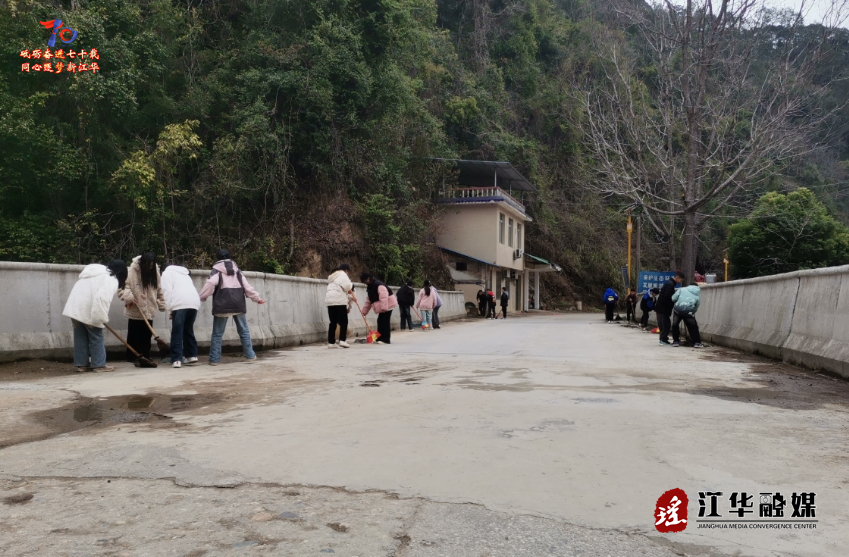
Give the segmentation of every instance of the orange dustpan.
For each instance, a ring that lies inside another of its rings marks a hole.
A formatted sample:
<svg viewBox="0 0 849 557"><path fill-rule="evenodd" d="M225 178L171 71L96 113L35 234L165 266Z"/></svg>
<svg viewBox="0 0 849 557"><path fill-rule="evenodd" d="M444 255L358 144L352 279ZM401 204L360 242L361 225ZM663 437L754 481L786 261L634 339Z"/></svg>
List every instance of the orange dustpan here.
<svg viewBox="0 0 849 557"><path fill-rule="evenodd" d="M360 313L364 320L364 322L368 331L366 341L369 344L374 343L380 337L380 333L376 331L371 330L367 321L365 315L363 315L360 307L358 302L355 300L357 306Z"/></svg>

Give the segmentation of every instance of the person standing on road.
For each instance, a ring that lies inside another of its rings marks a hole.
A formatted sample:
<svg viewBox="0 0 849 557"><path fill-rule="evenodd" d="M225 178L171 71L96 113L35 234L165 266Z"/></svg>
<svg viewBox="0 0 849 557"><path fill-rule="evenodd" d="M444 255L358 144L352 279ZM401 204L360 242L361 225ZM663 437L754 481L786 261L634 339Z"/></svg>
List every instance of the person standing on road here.
<svg viewBox="0 0 849 557"><path fill-rule="evenodd" d="M694 315L700 306L700 287L696 285L692 285L676 290L672 297L674 304L672 326L673 347L680 347L680 322L684 321L689 336L694 348L702 348L699 327Z"/></svg>
<svg viewBox="0 0 849 557"><path fill-rule="evenodd" d="M181 368L182 364L192 365L198 363L198 347L193 327L201 304L200 298L191 278L190 272L186 267L166 264L163 268L161 276L166 309L172 322L170 342L172 368Z"/></svg>
<svg viewBox="0 0 849 557"><path fill-rule="evenodd" d="M663 346L670 346L669 335L671 328L671 317L674 305L672 298L675 293L676 287L684 280L684 275L679 269L674 276L665 282L659 293L655 306L660 334L659 344Z"/></svg>
<svg viewBox="0 0 849 557"><path fill-rule="evenodd" d="M415 293L412 287L412 281L409 280L397 291L396 296L400 310L401 318L401 329L402 331L406 330L413 331L413 323L411 313L411 309L415 302Z"/></svg>
<svg viewBox="0 0 849 557"><path fill-rule="evenodd" d="M496 306L495 295L492 290L487 290L486 294L487 306L487 319L496 319Z"/></svg>
<svg viewBox="0 0 849 557"><path fill-rule="evenodd" d="M654 288L646 291L640 303L640 308L642 312L640 323L641 329L645 330L648 326L648 321L651 311L654 311L656 299L660 289Z"/></svg>
<svg viewBox="0 0 849 557"><path fill-rule="evenodd" d="M440 323L438 313L443 304L442 298L435 287L432 287L433 292L436 297L436 305L434 306L432 320L433 318L433 329L440 329Z"/></svg>
<svg viewBox="0 0 849 557"><path fill-rule="evenodd" d="M485 317L487 312L488 306L486 293L482 289L478 291L476 298L477 299L480 316Z"/></svg>
<svg viewBox="0 0 849 557"><path fill-rule="evenodd" d="M503 317L501 318L506 319L509 300L509 294L506 287L502 287L502 291L500 297L500 304L502 311Z"/></svg>
<svg viewBox="0 0 849 557"><path fill-rule="evenodd" d="M353 290L353 284L349 277L350 266L346 263L342 263L328 278L327 290L325 300L330 321L328 329L328 348L336 348L336 330L338 325L340 329L338 347L348 348L351 346L346 342L348 323L348 314L351 308L350 303L356 300Z"/></svg>
<svg viewBox="0 0 849 557"><path fill-rule="evenodd" d="M635 323L636 321L636 316L637 296L636 292L634 288L630 288L628 294L625 299L626 306L627 320L629 324L632 322L632 316Z"/></svg>
<svg viewBox="0 0 849 557"><path fill-rule="evenodd" d="M618 294L611 288L607 288L603 296L603 302L605 306L605 318L607 324L613 322L614 311L618 300Z"/></svg>
<svg viewBox="0 0 849 557"><path fill-rule="evenodd" d="M392 310L398 306L397 298L392 292L384 283L368 273L361 273L361 281L367 285L367 299L362 309L362 315L365 316L372 308L377 315L377 329L379 336L377 343L390 344L391 326L391 318Z"/></svg>
<svg viewBox="0 0 849 557"><path fill-rule="evenodd" d="M205 301L212 295L213 330L210 345L209 364L215 366L219 365L222 351L222 340L229 318L233 317L241 342L244 356L249 362L256 361L256 354L253 348L246 313L246 297L258 304L264 304L265 302L242 274L235 262L231 260L228 249L219 249L216 254L217 260L200 294L201 303Z"/></svg>
<svg viewBox="0 0 849 557"><path fill-rule="evenodd" d="M430 281L424 281L424 286L419 293L415 305L421 311L422 321L422 329L427 330L433 326L432 316L433 310L436 305L436 295L435 290L431 285Z"/></svg>
<svg viewBox="0 0 849 557"><path fill-rule="evenodd" d="M165 302L161 284L160 272L156 260L156 256L151 252L146 252L134 258L128 270L128 276L124 288L118 291L118 295L125 305L124 315L128 318L127 343L142 356L149 359L151 345L152 333L145 323L143 317L147 319L148 323L152 323L156 313L165 311ZM137 357L128 349L125 354L128 362L136 363Z"/></svg>
<svg viewBox="0 0 849 557"><path fill-rule="evenodd" d="M96 264L87 265L80 274L70 294L63 311L63 316L71 317L73 329L74 351L74 363L77 372L107 372L114 371L114 367L106 365L106 354L104 338L104 324L108 322L108 314L111 302L118 290L124 287L127 276L127 268L125 262L115 259L107 266Z"/></svg>

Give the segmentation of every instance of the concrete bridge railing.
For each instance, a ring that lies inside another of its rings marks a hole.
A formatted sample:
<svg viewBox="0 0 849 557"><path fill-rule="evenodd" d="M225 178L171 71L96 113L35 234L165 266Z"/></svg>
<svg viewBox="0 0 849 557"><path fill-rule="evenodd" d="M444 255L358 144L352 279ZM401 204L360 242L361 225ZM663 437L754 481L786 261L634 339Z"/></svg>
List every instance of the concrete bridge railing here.
<svg viewBox="0 0 849 557"><path fill-rule="evenodd" d="M61 316L64 306L83 266L30 263L0 262L0 362L26 358L70 358L73 354L71 319ZM329 320L324 302L327 280L251 272L243 273L266 301L262 306L249 301L247 314L254 345L258 349L268 349L322 341L326 337ZM440 319L445 321L466 316L463 292L441 292L444 304L440 312ZM212 330L211 299L201 306L195 327L200 347L208 348ZM123 306L116 296L110 309L110 325L126 338L127 319L123 316ZM166 341L170 335L170 322L165 313L159 313L151 324ZM354 306L349 317L349 331L355 335L365 335L366 329ZM240 346L235 326L230 322L224 337L224 346ZM196 288L200 289L209 274L209 270L193 270L192 275ZM111 353L123 352L123 346L107 331L107 350ZM365 286L357 283L354 289L359 300L366 300ZM399 310L394 310L392 318L393 328L398 328L400 321ZM376 328L376 317L371 313L368 318L372 328Z"/></svg>
<svg viewBox="0 0 849 557"><path fill-rule="evenodd" d="M704 286L701 295L701 306L697 314L702 336L709 342L763 355L790 363L828 372L849 378L849 265L845 266L802 271Z"/></svg>

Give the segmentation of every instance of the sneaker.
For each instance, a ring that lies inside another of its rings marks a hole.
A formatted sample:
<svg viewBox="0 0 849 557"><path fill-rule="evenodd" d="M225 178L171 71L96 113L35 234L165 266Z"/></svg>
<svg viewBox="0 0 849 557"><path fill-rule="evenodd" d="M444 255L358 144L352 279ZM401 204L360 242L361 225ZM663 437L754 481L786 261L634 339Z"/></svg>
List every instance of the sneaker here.
<svg viewBox="0 0 849 557"><path fill-rule="evenodd" d="M345 341L340 341L338 345L343 348L348 348L351 346Z"/></svg>
<svg viewBox="0 0 849 557"><path fill-rule="evenodd" d="M183 363L187 365L190 365L197 364L199 361L197 357L190 357L192 358L188 358L184 359Z"/></svg>
<svg viewBox="0 0 849 557"><path fill-rule="evenodd" d="M172 368L181 368L182 366L182 365L181 361L174 361L172 364Z"/></svg>
<svg viewBox="0 0 849 557"><path fill-rule="evenodd" d="M257 357L256 356L252 358L246 358L247 363L254 363L257 361Z"/></svg>
<svg viewBox="0 0 849 557"><path fill-rule="evenodd" d="M93 368L86 366L78 366L80 367L76 367L75 370L77 372L88 372L92 371Z"/></svg>
<svg viewBox="0 0 849 557"><path fill-rule="evenodd" d="M108 372L112 372L116 369L112 366L105 366L97 368L93 368L90 370L96 373Z"/></svg>
<svg viewBox="0 0 849 557"><path fill-rule="evenodd" d="M439 329L442 327L438 326L434 326L433 329Z"/></svg>
<svg viewBox="0 0 849 557"><path fill-rule="evenodd" d="M376 341L377 344L382 344L387 345L391 343L381 340Z"/></svg>
<svg viewBox="0 0 849 557"><path fill-rule="evenodd" d="M662 346L669 346L672 344L667 341L661 341L663 340L659 341L659 345Z"/></svg>
<svg viewBox="0 0 849 557"><path fill-rule="evenodd" d="M328 344L328 349L338 348L338 346L334 343L332 344Z"/></svg>
<svg viewBox="0 0 849 557"><path fill-rule="evenodd" d="M214 362L210 361L208 362L210 366L218 366L219 364L219 362Z"/></svg>
<svg viewBox="0 0 849 557"><path fill-rule="evenodd" d="M704 344L700 343L695 343L694 345L693 343L693 348L704 348L705 346Z"/></svg>
<svg viewBox="0 0 849 557"><path fill-rule="evenodd" d="M680 347L680 342L673 342L672 346L675 347Z"/></svg>

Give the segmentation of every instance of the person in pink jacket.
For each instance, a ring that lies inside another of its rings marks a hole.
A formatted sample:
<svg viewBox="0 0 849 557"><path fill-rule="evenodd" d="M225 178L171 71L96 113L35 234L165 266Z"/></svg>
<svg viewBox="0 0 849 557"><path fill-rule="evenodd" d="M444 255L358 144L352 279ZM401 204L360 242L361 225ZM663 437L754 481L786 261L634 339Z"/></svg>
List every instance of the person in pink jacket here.
<svg viewBox="0 0 849 557"><path fill-rule="evenodd" d="M438 296L435 289L431 285L430 281L424 281L424 288L420 290L415 306L420 310L421 314L423 330L430 330L433 326L433 311L437 304Z"/></svg>
<svg viewBox="0 0 849 557"><path fill-rule="evenodd" d="M246 316L246 297L259 304L265 303L254 288L250 285L237 266L231 259L228 250L222 249L216 253L217 260L199 296L202 303L212 295L213 329L210 346L209 365L219 365L222 349L222 341L228 319L233 317L241 342L245 358L249 361L256 361L256 355L252 347L250 332Z"/></svg>
<svg viewBox="0 0 849 557"><path fill-rule="evenodd" d="M398 304L396 297L389 288L382 282L369 273L361 273L361 282L365 283L367 287L367 299L362 309L362 313L365 317L371 308L378 315L377 324L377 330L380 336L377 342L386 344L390 344L391 326L391 317L392 311Z"/></svg>

